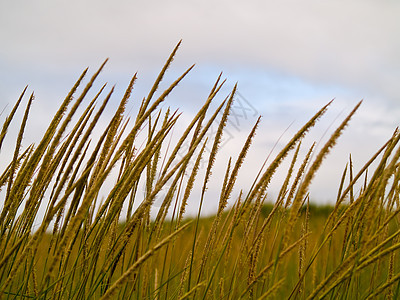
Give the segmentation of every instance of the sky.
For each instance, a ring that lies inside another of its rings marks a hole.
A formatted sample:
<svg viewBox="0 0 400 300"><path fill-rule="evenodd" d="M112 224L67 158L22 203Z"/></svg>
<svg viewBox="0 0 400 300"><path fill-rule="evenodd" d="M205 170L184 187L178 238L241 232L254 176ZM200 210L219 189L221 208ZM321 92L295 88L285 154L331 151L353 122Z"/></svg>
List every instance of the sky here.
<svg viewBox="0 0 400 300"><path fill-rule="evenodd" d="M311 198L316 202L325 203L334 201L342 172L351 152L356 170L361 167L391 135L399 124L400 108L400 2L392 0L374 1L365 0L341 1L297 1L293 0L273 1L152 1L101 1L0 0L0 101L1 121L8 114L25 85L29 85L28 92L35 92L36 98L30 119L29 132L24 141L27 145L35 140L37 134L44 131L53 112L85 67L94 72L106 57L110 59L98 82L117 86L113 101L116 106L133 73L139 72L131 108L145 95L175 45L182 39L182 44L165 79L165 87L195 62L195 67L168 99L168 103L184 113L182 119L187 121L203 103L220 72L227 81L218 101L222 101L237 82L239 92L226 132L228 141L221 150L221 160L225 163L229 156L235 157L258 116L262 115L262 121L239 183L245 187L251 183L264 159L271 153L273 157L300 127L325 104L335 99L326 115L308 137L307 148L315 140L320 148L333 131L361 99L363 104L319 172L311 187ZM271 184L270 195L275 197L285 169ZM207 205L211 211L217 204L211 203Z"/></svg>

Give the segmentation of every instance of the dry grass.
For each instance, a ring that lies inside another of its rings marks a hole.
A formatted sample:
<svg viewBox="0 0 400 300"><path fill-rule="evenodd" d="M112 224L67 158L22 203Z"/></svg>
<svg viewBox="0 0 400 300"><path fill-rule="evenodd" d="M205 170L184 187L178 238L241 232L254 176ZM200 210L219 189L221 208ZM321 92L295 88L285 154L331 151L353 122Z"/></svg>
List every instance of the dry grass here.
<svg viewBox="0 0 400 300"><path fill-rule="evenodd" d="M236 87L215 111L210 111L210 104L219 94L224 81L219 77L211 90L208 98L174 145L170 139L173 128L179 125L179 113L158 108L192 67L156 97L157 90L178 49L179 43L170 56L133 120L125 120L125 109L137 77L134 75L114 115L105 128L100 128L99 121L113 92L113 88L99 101L107 87L102 87L93 99L87 100L87 96L106 61L87 83L80 94L76 95L88 71L84 71L59 108L39 143L23 149L22 142L34 96L28 98L11 160L0 176L2 203L0 231L0 292L3 299L255 299L400 299L399 180L400 134L397 130L384 146L356 173L350 160L343 173L335 207L319 213L309 202L308 189L324 159L329 153L361 103L351 111L324 146L314 155L314 145L303 145L302 139L328 109L330 102L313 116L294 136L265 169L261 168L247 194L241 193L229 210L227 205L260 121L256 122L236 159L232 158L227 162L225 175L222 179L218 210L213 218L205 219L200 217L203 204L207 199L207 189L233 101ZM281 189L273 205L266 210L265 201L271 179L292 151L293 156ZM199 210L196 218L191 221L184 217L186 204L198 181L201 185ZM5 121L0 134L0 147L4 147L4 139L25 96L26 88ZM162 190L167 191L154 219L150 215L155 199ZM222 118L216 135L210 141L207 134L219 114ZM203 159L209 161L204 174L198 170ZM141 182L146 182L144 197L138 190ZM99 137L93 136L94 128L103 130ZM310 149L303 158L300 153L302 147ZM115 183L108 190L106 182L111 178ZM205 151L206 144L211 148L210 154ZM39 213L41 207L46 207L44 214ZM185 149L185 155L177 156Z"/></svg>

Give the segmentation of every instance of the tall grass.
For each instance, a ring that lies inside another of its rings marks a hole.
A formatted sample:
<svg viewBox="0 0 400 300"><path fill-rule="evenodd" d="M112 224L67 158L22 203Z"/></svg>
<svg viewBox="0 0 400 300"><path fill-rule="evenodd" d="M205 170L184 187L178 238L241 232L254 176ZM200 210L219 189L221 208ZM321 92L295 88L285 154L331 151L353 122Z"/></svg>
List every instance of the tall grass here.
<svg viewBox="0 0 400 300"><path fill-rule="evenodd" d="M99 121L113 93L113 88L105 95L106 86L102 87L92 100L86 98L105 62L77 95L89 70L84 71L58 109L40 141L23 149L22 143L34 95L28 98L11 160L0 176L2 203L0 230L0 293L3 299L262 299L270 298L283 299L400 299L399 224L400 133L396 130L386 144L357 172L353 167L351 158L343 173L335 206L321 214L309 203L309 187L318 170L359 107L360 103L346 117L318 153L313 145L304 145L303 138L325 113L331 103L323 107L302 127L266 167L260 162L260 169L252 184L233 199L234 205L227 209L238 175L257 132L258 119L239 153L227 162L215 216L207 219L201 217L202 207L207 200L209 183L237 87L211 112L211 104L219 94L224 82L218 77L203 105L174 144L170 139L173 129L180 124L178 112L160 108L161 104L192 68L186 71L164 91L158 92L160 84L178 49L179 43L168 59L147 96L142 101L134 118L127 120L125 110L135 83L136 75L131 80L113 116L102 129ZM265 203L270 181L284 160L291 157L291 162L280 191L272 206L267 209ZM186 206L195 188L195 181L200 184L199 210L195 219L185 218ZM1 148L17 111L21 108L26 91L26 87L3 125L0 135ZM210 139L209 130L220 114L221 118L216 134ZM163 191L164 198L158 208L154 206L155 199ZM202 160L209 161L203 175L199 167ZM309 150L303 158L300 153L303 147ZM139 190L142 182L146 184L144 194ZM113 187L105 184L110 178L114 180ZM95 129L102 131L98 137L93 134ZM151 217L151 210L156 210L155 217ZM138 138L144 134L145 142ZM205 151L206 144L211 150Z"/></svg>

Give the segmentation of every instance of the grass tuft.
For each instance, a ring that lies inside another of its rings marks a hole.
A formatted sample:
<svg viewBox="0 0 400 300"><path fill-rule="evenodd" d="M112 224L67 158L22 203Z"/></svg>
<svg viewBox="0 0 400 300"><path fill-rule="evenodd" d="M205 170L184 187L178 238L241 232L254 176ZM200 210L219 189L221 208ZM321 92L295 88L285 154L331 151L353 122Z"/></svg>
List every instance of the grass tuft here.
<svg viewBox="0 0 400 300"><path fill-rule="evenodd" d="M250 187L241 187L238 180L261 121L259 117L238 154L226 162L224 176L217 178L213 174L226 127L234 102L237 85L223 101L218 100L225 81L219 75L203 105L177 137L181 113L160 106L194 66L189 68L163 91L158 90L180 46L180 41L167 60L146 97L139 103L136 115L128 117L126 111L137 77L133 76L110 120L104 120L107 105L114 96L114 89L103 85L91 100L87 98L107 59L84 85L88 69L84 70L54 115L46 131L36 144L24 147L23 138L29 123L28 116L35 102L33 93L28 98L13 148L12 156L0 173L1 210L0 215L0 294L2 299L288 299L397 299L400 294L400 215L400 167L400 132L396 129L391 137L359 170L355 170L351 155L340 178L336 202L333 206L320 207L312 203L309 188L325 158L330 153L361 104L357 105L336 129L323 147L317 151L315 144L306 145L304 138L328 109L330 102L322 108L300 128L269 164L260 160L260 167ZM9 127L15 125L27 91L26 87L4 121L0 134L0 149L9 139ZM277 198L267 197L271 180L288 156L290 161ZM219 205L215 215L207 218L201 216L203 205L213 201ZM195 218L185 216L186 208L193 200L200 204ZM215 135L209 133L218 116L222 117ZM221 185L220 191L208 192L211 180L214 186ZM211 102L219 102L216 109L211 109ZM203 171L201 165L205 159L207 163Z"/></svg>

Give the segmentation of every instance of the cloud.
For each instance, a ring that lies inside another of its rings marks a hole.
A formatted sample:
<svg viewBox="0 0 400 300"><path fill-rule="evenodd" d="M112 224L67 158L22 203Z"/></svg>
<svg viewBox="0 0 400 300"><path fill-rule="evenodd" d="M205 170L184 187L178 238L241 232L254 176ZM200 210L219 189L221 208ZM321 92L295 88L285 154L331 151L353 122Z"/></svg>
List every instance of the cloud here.
<svg viewBox="0 0 400 300"><path fill-rule="evenodd" d="M301 1L288 0L276 2L268 1L204 1L200 2L174 1L151 1L141 2L119 1L72 1L55 3L45 0L32 2L13 1L2 5L0 22L3 45L0 52L3 59L29 64L57 64L65 67L72 64L95 63L109 56L121 68L145 68L158 66L176 42L183 37L184 42L180 61L186 63L191 62L210 63L222 66L233 65L244 65L271 69L317 81L329 81L348 86L355 86L383 93L392 100L399 96L396 86L400 75L400 47L398 19L400 4L393 1Z"/></svg>

